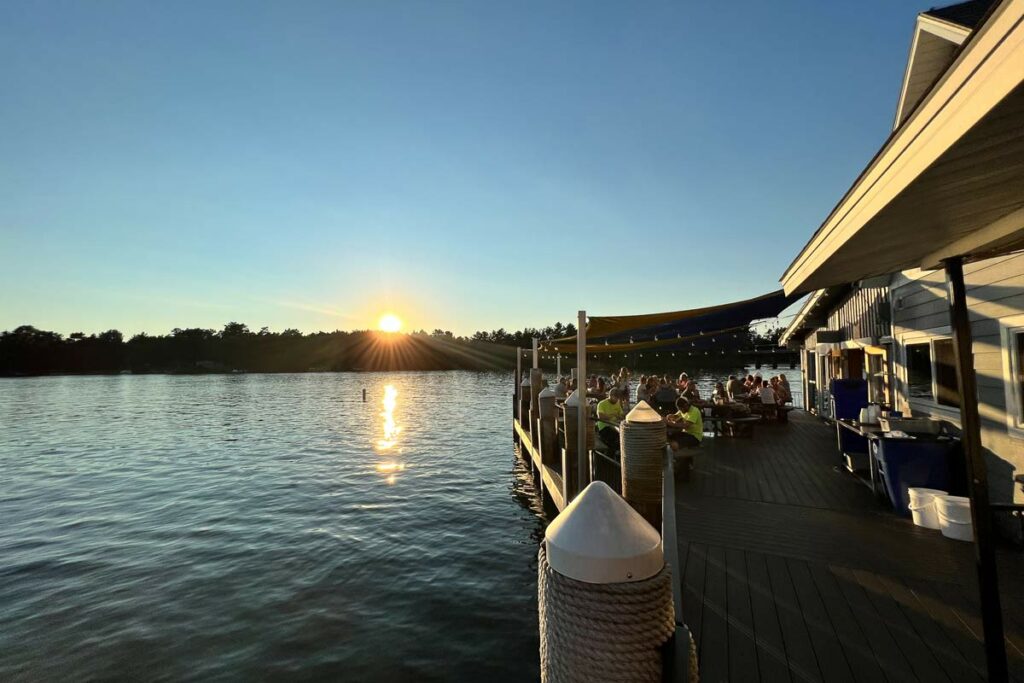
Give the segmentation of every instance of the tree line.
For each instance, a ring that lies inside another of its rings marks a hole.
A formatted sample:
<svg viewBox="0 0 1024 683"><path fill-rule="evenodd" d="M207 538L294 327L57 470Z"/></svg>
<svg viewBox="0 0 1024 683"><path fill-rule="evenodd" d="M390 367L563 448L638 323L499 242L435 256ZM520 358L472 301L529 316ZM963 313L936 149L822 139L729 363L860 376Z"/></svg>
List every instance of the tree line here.
<svg viewBox="0 0 1024 683"><path fill-rule="evenodd" d="M553 338L575 334L575 326L558 323L541 329L527 328L512 333L501 329L461 337L443 329L423 330L401 335L401 343L383 343L379 334L368 330L303 333L294 328L272 333L266 326L255 332L243 323L230 322L220 330L200 328L176 328L166 335L138 334L127 340L116 328L95 334L76 332L66 336L26 325L0 333L0 375L90 374L128 372L225 372L236 371L271 372L333 371L365 369L495 369L515 366L514 354L508 347L529 347L533 337Z"/></svg>

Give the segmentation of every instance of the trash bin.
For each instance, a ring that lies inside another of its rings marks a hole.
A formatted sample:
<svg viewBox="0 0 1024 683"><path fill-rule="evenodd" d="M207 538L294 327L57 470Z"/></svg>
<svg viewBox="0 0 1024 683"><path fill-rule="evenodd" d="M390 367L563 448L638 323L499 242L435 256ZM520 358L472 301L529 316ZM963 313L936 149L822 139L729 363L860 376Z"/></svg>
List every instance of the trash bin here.
<svg viewBox="0 0 1024 683"><path fill-rule="evenodd" d="M879 470L889 499L898 514L910 516L908 487L946 490L950 490L950 473L949 468L950 454L957 442L951 439L882 437L878 439L876 455Z"/></svg>

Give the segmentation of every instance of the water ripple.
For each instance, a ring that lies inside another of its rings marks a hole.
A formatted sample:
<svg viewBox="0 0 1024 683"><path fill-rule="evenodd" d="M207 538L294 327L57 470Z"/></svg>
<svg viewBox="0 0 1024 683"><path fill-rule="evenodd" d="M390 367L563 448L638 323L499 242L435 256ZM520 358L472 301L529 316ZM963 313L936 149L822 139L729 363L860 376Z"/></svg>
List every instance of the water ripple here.
<svg viewBox="0 0 1024 683"><path fill-rule="evenodd" d="M508 420L510 376L456 372L213 376L62 377L0 381L0 680L94 679L233 680L276 678L371 680L531 680L537 675L535 557L544 522L528 472L512 457ZM397 392L389 423L381 405L388 384ZM371 401L358 401L363 387Z"/></svg>

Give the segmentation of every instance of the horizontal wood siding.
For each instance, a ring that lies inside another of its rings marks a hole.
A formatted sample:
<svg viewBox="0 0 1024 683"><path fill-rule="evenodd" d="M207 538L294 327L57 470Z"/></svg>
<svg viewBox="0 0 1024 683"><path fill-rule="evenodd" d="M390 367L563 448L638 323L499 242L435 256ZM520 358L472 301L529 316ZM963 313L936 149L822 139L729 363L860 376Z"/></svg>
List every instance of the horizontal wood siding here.
<svg viewBox="0 0 1024 683"><path fill-rule="evenodd" d="M974 363L977 378L979 411L982 419L982 442L989 455L989 477L993 500L997 502L1024 502L1024 495L1012 481L1014 474L1024 472L1024 441L1007 428L1004 368L1005 362L999 321L1008 317L1024 314L1024 253L970 264L965 267L965 281L973 339ZM944 271L932 271L893 289L893 334L899 340L903 335L940 328L949 329L949 309ZM896 357L900 408L910 409L902 379L906 375L902 364L903 354L901 348ZM915 403L913 412L960 421L957 411L924 408Z"/></svg>

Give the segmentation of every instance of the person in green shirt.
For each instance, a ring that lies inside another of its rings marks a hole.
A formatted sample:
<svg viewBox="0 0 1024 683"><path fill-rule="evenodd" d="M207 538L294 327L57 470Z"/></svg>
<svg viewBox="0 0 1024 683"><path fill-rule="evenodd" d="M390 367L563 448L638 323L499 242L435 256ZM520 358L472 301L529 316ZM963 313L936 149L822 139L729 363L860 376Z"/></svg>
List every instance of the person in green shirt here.
<svg viewBox="0 0 1024 683"><path fill-rule="evenodd" d="M597 425L598 435L604 444L613 452L619 452L619 434L617 427L624 417L624 411L621 399L621 391L617 388L613 388L609 393L607 398L597 403Z"/></svg>
<svg viewBox="0 0 1024 683"><path fill-rule="evenodd" d="M669 428L679 430L679 432L670 436L670 441L674 442L675 448L686 448L699 446L703 438L703 423L701 411L698 407L692 405L686 397L681 397L675 402L678 412L666 417L666 422Z"/></svg>

